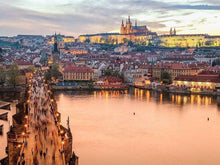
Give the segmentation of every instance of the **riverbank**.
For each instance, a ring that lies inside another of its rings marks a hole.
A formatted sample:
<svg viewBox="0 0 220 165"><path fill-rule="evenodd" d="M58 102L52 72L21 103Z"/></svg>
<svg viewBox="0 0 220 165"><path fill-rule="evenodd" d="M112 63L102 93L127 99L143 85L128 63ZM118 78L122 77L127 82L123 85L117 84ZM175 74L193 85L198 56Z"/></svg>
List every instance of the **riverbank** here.
<svg viewBox="0 0 220 165"><path fill-rule="evenodd" d="M107 90L126 90L130 87L126 85L121 86L123 85L119 86L96 86L92 87L84 86L76 86L78 85L72 86L59 86L53 85L51 86L52 90L59 91L71 90L82 91L88 91L88 90L92 91Z"/></svg>
<svg viewBox="0 0 220 165"><path fill-rule="evenodd" d="M220 92L219 92L216 90L204 90L196 91L192 91L188 89L175 88L171 88L170 85L159 85L155 87L149 86L143 87L145 86L140 86L130 85L130 87L132 87L145 90L153 90L153 91L169 93L174 94L178 94L191 95L189 94L199 95L216 96L220 96Z"/></svg>
<svg viewBox="0 0 220 165"><path fill-rule="evenodd" d="M218 92L215 90L195 91L191 91L188 89L170 88L170 86L168 85L159 85L155 87L151 86L137 86L130 84L124 84L126 85L116 86L95 86L91 88L90 88L87 86L72 85L66 86L59 86L53 85L51 86L52 90L57 91L78 91L97 91L104 90L108 91L123 90L127 90L130 88L136 88L146 90L150 90L155 91L161 93L166 93L177 94L188 95L192 94L197 95L218 96L220 96L220 92Z"/></svg>
<svg viewBox="0 0 220 165"><path fill-rule="evenodd" d="M0 92L21 92L25 90L25 86L14 86L16 87L12 86L1 86L0 88Z"/></svg>

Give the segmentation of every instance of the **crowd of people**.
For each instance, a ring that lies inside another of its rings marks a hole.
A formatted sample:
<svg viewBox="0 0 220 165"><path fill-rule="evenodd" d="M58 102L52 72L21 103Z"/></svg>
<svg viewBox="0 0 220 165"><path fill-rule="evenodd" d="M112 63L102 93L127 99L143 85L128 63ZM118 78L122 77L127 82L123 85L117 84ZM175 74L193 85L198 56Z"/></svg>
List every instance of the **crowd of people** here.
<svg viewBox="0 0 220 165"><path fill-rule="evenodd" d="M64 164L63 156L64 150L63 152L63 147L61 141L61 137L58 132L59 128L55 113L56 113L53 107L52 99L51 99L49 90L43 79L43 73L39 70L33 77L30 85L28 103L27 107L28 111L28 120L27 122L28 126L26 131L29 135L25 139L26 144L24 150L24 155L21 161L21 164L32 164L36 165L41 164Z"/></svg>

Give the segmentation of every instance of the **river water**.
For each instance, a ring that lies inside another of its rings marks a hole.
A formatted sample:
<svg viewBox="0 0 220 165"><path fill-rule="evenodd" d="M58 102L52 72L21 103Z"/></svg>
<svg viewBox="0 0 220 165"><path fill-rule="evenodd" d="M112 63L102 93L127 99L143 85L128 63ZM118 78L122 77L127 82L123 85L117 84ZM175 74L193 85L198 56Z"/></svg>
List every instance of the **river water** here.
<svg viewBox="0 0 220 165"><path fill-rule="evenodd" d="M79 165L85 165L91 164L98 165L111 165L115 164L122 165L144 165L148 164L153 165L199 165L220 165L220 108L218 108L217 99L209 96L191 95L187 96L175 95L165 95L158 93L136 89L132 89L122 92L116 91L77 92L78 91L56 92L56 98L59 110L61 113L62 123L65 127L68 115L70 119L70 126L73 136L73 148L75 152L79 157Z"/></svg>

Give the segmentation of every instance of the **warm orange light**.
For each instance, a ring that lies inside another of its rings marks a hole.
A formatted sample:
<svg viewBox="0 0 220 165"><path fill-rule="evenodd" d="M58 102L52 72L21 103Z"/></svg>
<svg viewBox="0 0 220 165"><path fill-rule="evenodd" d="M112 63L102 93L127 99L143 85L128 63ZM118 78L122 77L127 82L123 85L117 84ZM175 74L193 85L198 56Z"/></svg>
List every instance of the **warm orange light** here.
<svg viewBox="0 0 220 165"><path fill-rule="evenodd" d="M65 131L61 130L61 134L65 133L63 132Z"/></svg>
<svg viewBox="0 0 220 165"><path fill-rule="evenodd" d="M23 131L22 133L23 137L25 134Z"/></svg>
<svg viewBox="0 0 220 165"><path fill-rule="evenodd" d="M51 103L52 102L55 100L51 99Z"/></svg>
<svg viewBox="0 0 220 165"><path fill-rule="evenodd" d="M25 115L25 119L29 118L27 117L29 116Z"/></svg>
<svg viewBox="0 0 220 165"><path fill-rule="evenodd" d="M27 128L28 125L26 124L23 126Z"/></svg>
<svg viewBox="0 0 220 165"><path fill-rule="evenodd" d="M28 103L31 101L28 99L27 102Z"/></svg>
<svg viewBox="0 0 220 165"><path fill-rule="evenodd" d="M62 145L63 144L66 142L62 141Z"/></svg>
<svg viewBox="0 0 220 165"><path fill-rule="evenodd" d="M57 118L59 115L59 113L56 113Z"/></svg>
<svg viewBox="0 0 220 165"><path fill-rule="evenodd" d="M21 144L19 144L18 147L19 149L21 146Z"/></svg>

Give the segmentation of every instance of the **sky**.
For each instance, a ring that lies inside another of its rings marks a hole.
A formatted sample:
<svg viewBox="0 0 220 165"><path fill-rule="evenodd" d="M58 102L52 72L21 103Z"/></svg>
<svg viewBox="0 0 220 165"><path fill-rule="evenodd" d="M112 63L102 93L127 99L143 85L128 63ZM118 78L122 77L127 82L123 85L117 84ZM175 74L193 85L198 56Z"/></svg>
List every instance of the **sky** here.
<svg viewBox="0 0 220 165"><path fill-rule="evenodd" d="M14 36L18 34L31 34L50 35L55 33L55 32L76 37L82 34L89 34L111 32L119 32L122 18L125 22L129 14L133 23L136 19L139 25L147 25L148 29L159 34L168 34L171 27L175 27L178 34L201 34L220 35L220 0L0 0L0 36Z"/></svg>

